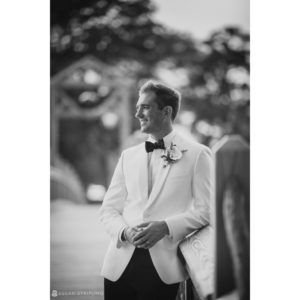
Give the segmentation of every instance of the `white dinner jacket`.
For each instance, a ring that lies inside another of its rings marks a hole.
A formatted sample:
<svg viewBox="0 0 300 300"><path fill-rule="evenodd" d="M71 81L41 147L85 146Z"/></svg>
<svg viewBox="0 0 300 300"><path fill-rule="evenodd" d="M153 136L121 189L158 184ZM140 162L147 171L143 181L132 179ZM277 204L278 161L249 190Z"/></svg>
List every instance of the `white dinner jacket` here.
<svg viewBox="0 0 300 300"><path fill-rule="evenodd" d="M106 253L101 273L104 277L115 282L122 274L130 260L135 248L129 243L119 243L118 238L121 230L126 226L135 226L143 222L165 220L168 226L170 234L166 236L149 249L153 263L162 281L168 284L180 282L187 278L187 274L177 256L178 243L187 235L193 231L202 227L209 223L211 205L212 181L212 169L211 152L209 148L201 144L187 140L176 133L172 142L181 150L187 150L182 155L181 159L164 167L162 158L160 169L151 192L148 198L148 157L143 143L125 150L120 157L107 192L100 210L100 218L111 238L111 242Z"/></svg>

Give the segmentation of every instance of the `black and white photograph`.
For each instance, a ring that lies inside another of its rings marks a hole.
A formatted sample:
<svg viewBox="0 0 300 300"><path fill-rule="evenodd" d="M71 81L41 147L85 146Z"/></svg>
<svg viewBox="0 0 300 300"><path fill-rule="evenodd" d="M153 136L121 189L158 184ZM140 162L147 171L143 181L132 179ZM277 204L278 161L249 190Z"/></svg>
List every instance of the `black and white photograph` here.
<svg viewBox="0 0 300 300"><path fill-rule="evenodd" d="M1 184L0 253L1 299L100 300L268 300L297 299L300 262L299 223L299 111L297 107L299 79L299 13L295 1L203 0L25 0L4 1L1 7L0 29L1 45L1 107L0 130Z"/></svg>
<svg viewBox="0 0 300 300"><path fill-rule="evenodd" d="M50 0L50 299L108 300L250 300L250 21L249 0L212 1L128 0Z"/></svg>
<svg viewBox="0 0 300 300"><path fill-rule="evenodd" d="M299 232L299 110L297 105L299 80L299 11L297 1L201 0L15 0L2 2L0 24L1 50L1 107L0 130L1 184L0 253L1 299L100 300L126 299L151 300L268 300L297 299L299 292L300 244L298 240Z"/></svg>

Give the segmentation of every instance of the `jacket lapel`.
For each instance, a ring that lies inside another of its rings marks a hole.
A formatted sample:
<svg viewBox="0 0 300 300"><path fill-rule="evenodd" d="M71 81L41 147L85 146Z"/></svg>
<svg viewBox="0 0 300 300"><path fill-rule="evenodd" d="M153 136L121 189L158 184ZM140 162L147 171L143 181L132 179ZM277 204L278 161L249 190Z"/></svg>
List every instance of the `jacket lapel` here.
<svg viewBox="0 0 300 300"><path fill-rule="evenodd" d="M146 209L150 207L155 201L159 195L160 192L166 180L172 166L172 164L167 164L165 168L164 165L164 161L162 158L160 161L160 170L155 181L155 183L153 187L150 195L146 205ZM178 138L178 137L177 133L172 142L176 144L177 144Z"/></svg>

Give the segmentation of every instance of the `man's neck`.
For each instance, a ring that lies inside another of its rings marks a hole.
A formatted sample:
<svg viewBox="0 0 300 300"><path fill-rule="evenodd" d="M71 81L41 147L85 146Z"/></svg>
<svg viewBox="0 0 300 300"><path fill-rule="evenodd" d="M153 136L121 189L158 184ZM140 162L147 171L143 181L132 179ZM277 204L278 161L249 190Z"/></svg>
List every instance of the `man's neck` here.
<svg viewBox="0 0 300 300"><path fill-rule="evenodd" d="M172 126L166 129L161 131L161 132L153 134L150 134L151 137L157 141L164 138L166 136L170 133L171 133L173 129Z"/></svg>

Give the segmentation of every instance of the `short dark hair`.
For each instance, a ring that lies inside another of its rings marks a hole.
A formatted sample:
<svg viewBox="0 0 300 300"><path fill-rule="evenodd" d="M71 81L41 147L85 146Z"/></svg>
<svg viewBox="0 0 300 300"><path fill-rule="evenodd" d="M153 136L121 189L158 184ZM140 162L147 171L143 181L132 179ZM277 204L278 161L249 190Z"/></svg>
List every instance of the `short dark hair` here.
<svg viewBox="0 0 300 300"><path fill-rule="evenodd" d="M152 92L156 95L155 100L160 110L161 109L167 106L171 106L172 108L172 113L171 117L173 122L178 112L180 107L181 97L180 93L176 90L167 86L164 84L160 82L152 80L150 80L145 83L142 86L139 91L139 95L144 94L142 93Z"/></svg>

